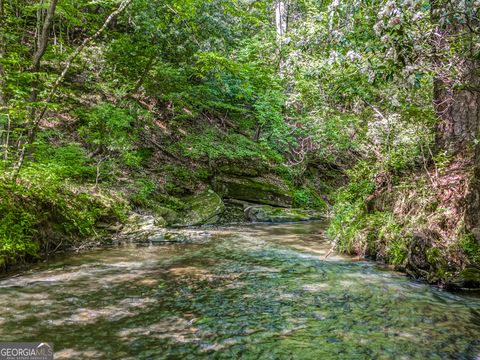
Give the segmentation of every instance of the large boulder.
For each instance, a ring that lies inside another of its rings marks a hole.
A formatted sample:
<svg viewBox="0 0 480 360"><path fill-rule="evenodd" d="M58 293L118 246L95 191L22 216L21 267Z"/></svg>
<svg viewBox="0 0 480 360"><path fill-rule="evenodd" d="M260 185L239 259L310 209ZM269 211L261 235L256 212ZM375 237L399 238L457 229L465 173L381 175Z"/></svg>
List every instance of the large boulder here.
<svg viewBox="0 0 480 360"><path fill-rule="evenodd" d="M215 178L213 184L213 189L225 198L242 200L247 202L270 205L282 207L291 207L292 203L292 196L287 186L280 179L269 179L258 177L244 177L223 175Z"/></svg>
<svg viewBox="0 0 480 360"><path fill-rule="evenodd" d="M172 226L178 227L202 225L214 224L219 220L219 216L224 212L225 206L221 198L213 190L207 190L200 194L189 197L184 200L187 206L185 212L177 223Z"/></svg>
<svg viewBox="0 0 480 360"><path fill-rule="evenodd" d="M323 214L319 212L311 210L291 209L274 207L266 205L261 206L251 206L246 208L244 212L246 219L252 222L268 222L272 223L295 222L317 220L321 220L325 218Z"/></svg>

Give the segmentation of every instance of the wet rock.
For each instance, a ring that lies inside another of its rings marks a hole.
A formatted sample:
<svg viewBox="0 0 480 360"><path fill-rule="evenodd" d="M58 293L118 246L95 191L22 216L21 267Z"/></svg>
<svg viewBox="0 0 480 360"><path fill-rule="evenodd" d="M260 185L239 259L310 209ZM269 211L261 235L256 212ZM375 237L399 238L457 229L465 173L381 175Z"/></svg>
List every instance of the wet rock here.
<svg viewBox="0 0 480 360"><path fill-rule="evenodd" d="M224 198L236 199L254 203L283 207L291 207L292 203L292 196L288 188L284 182L278 179L273 180L259 177L244 177L223 175L215 178L213 184L214 190L218 192Z"/></svg>
<svg viewBox="0 0 480 360"><path fill-rule="evenodd" d="M149 236L146 240L148 242L153 244L162 243L180 243L191 242L191 239L188 235L188 234L172 232L160 232L162 233L153 234Z"/></svg>
<svg viewBox="0 0 480 360"><path fill-rule="evenodd" d="M165 241L164 236L166 232L164 228L164 220L157 216L134 213L130 215L128 225L123 228L121 233L118 235L118 239L122 241L128 240L133 242L144 243Z"/></svg>
<svg viewBox="0 0 480 360"><path fill-rule="evenodd" d="M181 217L179 213L171 209L165 207L157 206L156 206L154 210L155 215L157 219L157 224L155 225L165 227L171 224L178 222Z"/></svg>
<svg viewBox="0 0 480 360"><path fill-rule="evenodd" d="M188 198L183 201L187 204L187 209L178 222L172 226L179 227L214 224L217 222L220 216L225 211L225 206L221 198L213 190L207 190L200 194Z"/></svg>
<svg viewBox="0 0 480 360"><path fill-rule="evenodd" d="M326 218L323 214L319 212L311 210L292 209L282 208L278 208L266 205L261 206L252 206L245 209L244 213L247 220L254 222L269 222L273 223L292 222L296 222L316 220L320 220Z"/></svg>
<svg viewBox="0 0 480 360"><path fill-rule="evenodd" d="M240 224L246 222L244 211L245 207L243 205L226 200L225 203L226 207L224 212L217 223L217 225ZM249 204L250 206L254 204Z"/></svg>
<svg viewBox="0 0 480 360"><path fill-rule="evenodd" d="M130 224L124 228L121 234L119 234L119 239L123 241L127 240L135 243L144 244L154 244L177 243L187 243L204 239L210 236L209 232L184 229L169 230L161 226L156 225L159 219L157 216L138 214L132 214L130 217Z"/></svg>
<svg viewBox="0 0 480 360"><path fill-rule="evenodd" d="M449 285L454 288L463 289L476 289L480 290L480 269L474 268L467 268L462 271Z"/></svg>
<svg viewBox="0 0 480 360"><path fill-rule="evenodd" d="M445 258L442 254L440 249L434 245L441 243L440 236L436 231L428 229L424 229L413 234L409 247L405 267L405 272L414 278L425 280L430 283L439 283L441 280L447 268Z"/></svg>

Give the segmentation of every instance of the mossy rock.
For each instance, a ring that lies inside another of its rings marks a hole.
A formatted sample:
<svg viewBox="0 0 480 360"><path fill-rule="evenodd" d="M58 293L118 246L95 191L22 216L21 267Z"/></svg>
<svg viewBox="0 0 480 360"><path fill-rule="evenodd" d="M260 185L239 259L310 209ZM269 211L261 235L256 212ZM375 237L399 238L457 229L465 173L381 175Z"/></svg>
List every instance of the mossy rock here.
<svg viewBox="0 0 480 360"><path fill-rule="evenodd" d="M467 268L462 271L451 283L451 287L462 289L476 289L480 290L480 269L474 268Z"/></svg>
<svg viewBox="0 0 480 360"><path fill-rule="evenodd" d="M184 200L187 205L187 210L183 213L181 219L173 225L177 227L191 226L215 224L219 219L220 215L224 212L225 206L220 196L210 189L200 194L189 197Z"/></svg>
<svg viewBox="0 0 480 360"><path fill-rule="evenodd" d="M297 222L317 220L321 220L326 217L321 212L310 210L279 208L266 205L261 206L252 206L245 209L245 216L249 221L256 222L267 222L274 223L293 222Z"/></svg>
<svg viewBox="0 0 480 360"><path fill-rule="evenodd" d="M218 170L221 173L230 175L241 176L252 176L254 177L259 175L259 171L253 167L245 166L237 164L227 164L219 167Z"/></svg>
<svg viewBox="0 0 480 360"><path fill-rule="evenodd" d="M249 177L227 176L219 176L214 179L213 186L215 191L225 198L236 199L246 201L253 203L263 204L282 207L292 207L292 196L287 186L280 180L275 180L274 184L272 180L258 177Z"/></svg>
<svg viewBox="0 0 480 360"><path fill-rule="evenodd" d="M171 209L165 207L159 206L155 206L153 210L154 213L158 221L158 226L165 226L177 223L181 218L180 214L177 212Z"/></svg>

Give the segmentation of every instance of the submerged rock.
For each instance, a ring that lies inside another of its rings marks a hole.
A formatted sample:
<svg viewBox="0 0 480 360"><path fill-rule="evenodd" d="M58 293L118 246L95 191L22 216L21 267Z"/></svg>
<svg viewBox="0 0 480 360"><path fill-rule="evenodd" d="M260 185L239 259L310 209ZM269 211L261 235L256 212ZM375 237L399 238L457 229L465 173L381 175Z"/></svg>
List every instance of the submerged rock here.
<svg viewBox="0 0 480 360"><path fill-rule="evenodd" d="M213 190L208 190L200 194L192 196L184 200L187 205L187 209L180 220L172 226L179 227L214 224L218 221L219 217L225 209L225 206L221 198Z"/></svg>
<svg viewBox="0 0 480 360"><path fill-rule="evenodd" d="M245 209L244 213L247 220L254 222L269 222L273 223L290 222L295 222L317 220L321 220L325 218L323 214L317 211L310 210L279 208L266 205L261 206L252 206Z"/></svg>
<svg viewBox="0 0 480 360"><path fill-rule="evenodd" d="M292 196L288 188L281 180L275 179L275 181L259 177L248 177L228 176L224 175L215 178L213 185L214 189L225 198L243 200L248 202L283 207L291 207L292 203Z"/></svg>

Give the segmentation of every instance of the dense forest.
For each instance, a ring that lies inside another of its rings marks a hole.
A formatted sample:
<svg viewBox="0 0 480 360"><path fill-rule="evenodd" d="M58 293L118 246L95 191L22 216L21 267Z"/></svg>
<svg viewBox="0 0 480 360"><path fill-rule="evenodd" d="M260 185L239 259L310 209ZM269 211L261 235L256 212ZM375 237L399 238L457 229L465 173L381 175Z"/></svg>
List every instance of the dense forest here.
<svg viewBox="0 0 480 360"><path fill-rule="evenodd" d="M431 283L456 287L478 287L480 283L480 13L480 1L476 0L123 0L0 0L0 263L3 270L68 249L85 249L111 242L146 225L137 219L150 219L156 227L175 227L255 221L280 222L323 218L329 221L328 234L337 251L378 260Z"/></svg>

